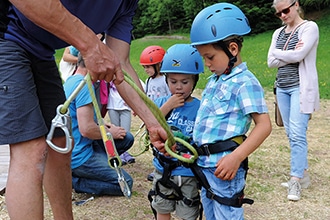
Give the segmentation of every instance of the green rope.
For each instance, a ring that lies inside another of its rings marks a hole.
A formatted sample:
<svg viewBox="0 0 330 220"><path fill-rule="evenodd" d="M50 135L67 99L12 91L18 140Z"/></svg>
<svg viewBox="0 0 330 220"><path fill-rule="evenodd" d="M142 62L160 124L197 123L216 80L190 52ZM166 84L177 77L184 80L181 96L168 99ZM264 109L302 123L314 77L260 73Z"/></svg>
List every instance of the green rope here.
<svg viewBox="0 0 330 220"><path fill-rule="evenodd" d="M181 161L188 163L192 163L198 158L198 154L195 148L192 146L187 142L179 138L175 138L172 133L163 114L155 103L148 97L146 95L134 82L132 78L125 72L124 73L124 78L127 83L137 92L143 101L144 101L160 124L164 129L166 131L168 138L165 142L165 150L173 157ZM182 156L172 151L170 147L174 145L176 141L177 141L183 144L187 149L193 153L193 155L190 155L186 154Z"/></svg>

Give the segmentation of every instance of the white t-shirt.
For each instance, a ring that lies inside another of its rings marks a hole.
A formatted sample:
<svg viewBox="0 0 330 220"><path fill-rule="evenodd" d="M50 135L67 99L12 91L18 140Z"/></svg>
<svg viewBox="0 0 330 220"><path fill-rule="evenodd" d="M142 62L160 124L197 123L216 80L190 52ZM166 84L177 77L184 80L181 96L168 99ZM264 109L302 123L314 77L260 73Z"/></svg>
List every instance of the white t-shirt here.
<svg viewBox="0 0 330 220"><path fill-rule="evenodd" d="M156 99L160 97L167 96L171 94L165 79L165 76L163 75L152 79L153 78L148 78L146 81L146 93L149 98L154 101Z"/></svg>

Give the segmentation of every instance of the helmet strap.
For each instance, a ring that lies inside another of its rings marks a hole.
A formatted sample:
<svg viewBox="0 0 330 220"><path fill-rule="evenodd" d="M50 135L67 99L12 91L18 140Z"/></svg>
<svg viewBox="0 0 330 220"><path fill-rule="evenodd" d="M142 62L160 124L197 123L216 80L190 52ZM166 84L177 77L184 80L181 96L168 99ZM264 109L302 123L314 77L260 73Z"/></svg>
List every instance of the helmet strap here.
<svg viewBox="0 0 330 220"><path fill-rule="evenodd" d="M232 69L232 68L237 60L237 56L233 56L224 42L224 40L223 42L222 40L218 42L218 44L223 50L225 52L229 59L228 65L226 69L223 73L224 74L230 74L230 73Z"/></svg>

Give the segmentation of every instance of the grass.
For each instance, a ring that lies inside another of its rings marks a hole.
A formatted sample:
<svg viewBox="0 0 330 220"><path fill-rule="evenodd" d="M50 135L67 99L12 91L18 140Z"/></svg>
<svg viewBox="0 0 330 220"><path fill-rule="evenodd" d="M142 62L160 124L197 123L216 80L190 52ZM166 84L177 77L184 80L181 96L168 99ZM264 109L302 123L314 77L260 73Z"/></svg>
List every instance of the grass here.
<svg viewBox="0 0 330 220"><path fill-rule="evenodd" d="M256 75L260 82L266 90L271 91L272 89L276 73L276 69L270 69L267 65L267 55L269 46L271 41L272 31L271 32L267 32L253 36L248 36L244 38L242 53L242 57L243 61L247 62L249 69ZM322 12L323 16L316 21L319 27L320 36L317 57L317 66L319 79L320 95L322 99L330 99L330 90L328 89L330 85L330 79L329 74L330 64L327 60L330 49L330 41L328 37L330 34L330 15L329 10ZM147 76L139 63L139 57L144 48L151 45L161 45L165 50L174 44L181 43L188 43L190 42L188 34L177 34L181 37L172 37L164 36L160 38L149 36L144 38L132 40L130 57L132 65L140 77L144 82ZM207 77L211 74L206 67L205 73L201 76L196 88L203 89L207 81ZM64 50L58 50L55 57L58 63Z"/></svg>

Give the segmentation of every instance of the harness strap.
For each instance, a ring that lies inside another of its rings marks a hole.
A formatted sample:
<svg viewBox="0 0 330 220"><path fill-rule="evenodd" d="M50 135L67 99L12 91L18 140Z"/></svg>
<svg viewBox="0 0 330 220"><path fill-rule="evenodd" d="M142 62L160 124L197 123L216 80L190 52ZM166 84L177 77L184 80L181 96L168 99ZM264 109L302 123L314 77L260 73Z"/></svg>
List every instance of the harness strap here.
<svg viewBox="0 0 330 220"><path fill-rule="evenodd" d="M221 204L228 205L226 206L240 207L245 203L249 204L253 204L254 201L252 199L244 198L244 188L238 193L236 194L231 198L220 197L213 192L202 170L197 164L195 161L193 164L190 164L190 167L195 176L203 187L207 190L206 196L210 199L214 200L220 203ZM247 167L247 159L246 158L243 162L243 166L245 170Z"/></svg>
<svg viewBox="0 0 330 220"><path fill-rule="evenodd" d="M190 207L199 205L200 203L200 198L199 194L197 197L191 199L183 196L180 186L179 186L172 181L170 179L172 170L184 164L179 160L175 161L171 160L171 159L166 157L157 150L158 149L153 148L153 154L158 160L163 169L162 177L156 182L155 186L155 190L150 190L148 197L149 201L152 202L152 196L157 195L158 195L163 198L169 200L175 200L177 201L182 200L186 205ZM166 195L161 192L159 188L159 184L160 184L167 188L171 188L175 190L176 194L172 193L171 195ZM155 211L152 207L153 212Z"/></svg>
<svg viewBox="0 0 330 220"><path fill-rule="evenodd" d="M246 138L245 134L240 136L237 136L227 140L221 141L211 144L204 144L199 147L196 149L199 155L205 155L209 156L210 154L214 154L219 153L225 151L233 150L237 148Z"/></svg>
<svg viewBox="0 0 330 220"><path fill-rule="evenodd" d="M148 194L148 198L152 212L153 212L155 219L157 219L157 211L153 208L152 203L153 199L152 197L156 195L156 192L154 190L150 190Z"/></svg>

